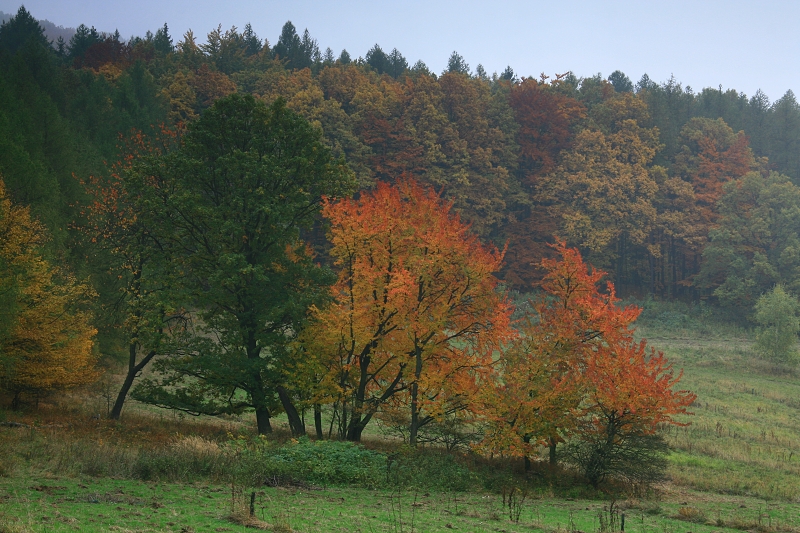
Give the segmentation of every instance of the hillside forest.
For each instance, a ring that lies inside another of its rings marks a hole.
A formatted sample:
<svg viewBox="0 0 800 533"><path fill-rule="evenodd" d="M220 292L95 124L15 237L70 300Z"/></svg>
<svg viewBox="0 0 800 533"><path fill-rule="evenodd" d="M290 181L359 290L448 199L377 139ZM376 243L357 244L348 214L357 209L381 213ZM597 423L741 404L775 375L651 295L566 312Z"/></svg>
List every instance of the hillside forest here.
<svg viewBox="0 0 800 533"><path fill-rule="evenodd" d="M31 404L49 393L95 382L109 369L124 368L110 417L120 418L126 398L194 414L223 415L254 411L258 433L270 433L275 415L282 415L295 435L306 434L305 413L313 414L316 435L358 441L373 418L398 429L412 446L455 426L483 429L475 449L527 457L535 447L564 447L594 486L606 477L613 462L636 474L622 445L609 460L605 442L633 442L638 462L656 461L665 448L655 428L677 423L696 397L680 389L680 371L633 333L640 308L621 301L677 301L706 306L731 320L774 325L798 310L793 294L800 291L800 106L791 90L773 101L760 91L750 96L723 87L695 90L676 81L630 80L622 71L580 79L570 72L523 76L509 67L492 75L453 52L441 74L377 44L360 57L326 48L287 21L274 43L257 36L250 25L173 37L167 25L129 40L80 25L70 39L49 42L37 20L23 7L0 27L0 385L13 407ZM761 343L779 360L795 344L797 320Z"/></svg>

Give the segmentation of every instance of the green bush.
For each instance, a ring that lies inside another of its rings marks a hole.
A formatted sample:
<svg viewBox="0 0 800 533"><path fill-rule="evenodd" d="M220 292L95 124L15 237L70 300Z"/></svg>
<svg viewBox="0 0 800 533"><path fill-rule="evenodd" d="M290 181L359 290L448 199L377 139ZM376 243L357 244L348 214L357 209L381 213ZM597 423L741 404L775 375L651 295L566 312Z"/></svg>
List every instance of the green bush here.
<svg viewBox="0 0 800 533"><path fill-rule="evenodd" d="M231 442L224 451L231 459L232 469L231 473L239 477L241 481L256 484L265 484L355 485L370 487L377 486L385 475L386 465L386 456L353 443L336 441L311 441L307 436L280 446L274 445L262 439L251 442L240 440Z"/></svg>
<svg viewBox="0 0 800 533"><path fill-rule="evenodd" d="M756 350L765 358L778 363L795 363L797 359L797 335L800 330L800 319L797 314L800 310L800 303L794 295L787 293L783 286L778 284L770 291L761 295L756 303L754 319L760 326L756 342Z"/></svg>
<svg viewBox="0 0 800 533"><path fill-rule="evenodd" d="M442 450L405 448L399 452L389 456L385 478L385 482L388 487L406 488L411 487L430 490L453 491L464 491L473 490L481 484L481 476L476 472L472 470L460 460L459 456Z"/></svg>

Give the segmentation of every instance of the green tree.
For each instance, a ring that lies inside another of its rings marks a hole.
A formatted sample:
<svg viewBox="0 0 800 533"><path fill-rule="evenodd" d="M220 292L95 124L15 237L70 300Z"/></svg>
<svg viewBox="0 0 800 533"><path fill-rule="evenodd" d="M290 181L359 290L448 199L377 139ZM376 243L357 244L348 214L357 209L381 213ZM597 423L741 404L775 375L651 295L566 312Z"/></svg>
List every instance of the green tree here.
<svg viewBox="0 0 800 533"><path fill-rule="evenodd" d="M379 75L389 71L390 68L389 59L387 55L377 43L366 53L365 59L366 63L374 69Z"/></svg>
<svg viewBox="0 0 800 533"><path fill-rule="evenodd" d="M454 51L450 56L448 60L448 65L444 72L456 73L470 75L470 70L469 66L461 55Z"/></svg>
<svg viewBox="0 0 800 533"><path fill-rule="evenodd" d="M245 47L245 54L247 57L252 56L261 51L263 45L267 45L266 41L262 43L261 39L257 36L250 23L247 23L241 36Z"/></svg>
<svg viewBox="0 0 800 533"><path fill-rule="evenodd" d="M182 291L187 306L197 310L194 327L175 337L171 355L155 363L159 379L145 381L134 390L135 397L148 402L193 413L220 414L255 408L259 433L271 432L270 418L274 409L283 408L296 435L306 431L284 384L289 345L305 320L310 305L324 302L333 274L315 262L308 246L300 238L300 230L313 224L323 196L339 196L350 192L354 180L342 161L333 159L322 143L320 131L288 109L280 98L269 107L249 96L235 94L217 101L187 132L183 147L165 156L152 158L139 169L141 216L151 217L163 231L155 238L172 248L169 260L179 277L173 290Z"/></svg>
<svg viewBox="0 0 800 533"><path fill-rule="evenodd" d="M765 176L757 172L751 172L736 180L726 183L723 188L724 193L718 204L720 217L717 227L710 231L709 242L703 253L703 263L695 285L711 290L720 303L744 311L752 308L759 296L777 284L784 284L787 289L793 292L800 290L800 188L793 184L786 176L773 172Z"/></svg>
<svg viewBox="0 0 800 533"><path fill-rule="evenodd" d="M0 49L4 49L13 55L30 41L37 45L48 47L48 42L44 34L44 30L35 18L26 10L24 6L21 6L14 17L3 23L0 27Z"/></svg>
<svg viewBox="0 0 800 533"><path fill-rule="evenodd" d="M388 54L388 61L389 67L388 72L392 77L397 78L407 70L409 66L405 57L395 48Z"/></svg>
<svg viewBox="0 0 800 533"><path fill-rule="evenodd" d="M794 362L797 357L797 335L800 330L800 301L793 295L786 291L783 285L777 284L768 292L761 295L755 305L755 320L760 326L756 343L756 350L764 357L775 362Z"/></svg>
<svg viewBox="0 0 800 533"><path fill-rule="evenodd" d="M156 51L157 52L163 55L171 54L174 50L173 40L169 33L168 24L165 22L162 28L159 28L156 32L153 40L153 44Z"/></svg>
<svg viewBox="0 0 800 533"><path fill-rule="evenodd" d="M311 38L309 32L305 30L302 39L297 33L294 25L288 20L283 27L281 34L273 50L275 57L285 62L288 69L294 69L311 68L321 57L318 45L316 40Z"/></svg>
<svg viewBox="0 0 800 533"><path fill-rule="evenodd" d="M769 122L770 128L767 134L770 146L768 155L770 160L780 172L790 177L795 184L800 184L800 106L793 92L789 90L771 106Z"/></svg>
<svg viewBox="0 0 800 533"><path fill-rule="evenodd" d="M104 173L90 176L81 182L88 198L81 210L81 223L76 225L85 241L85 248L92 256L91 262L95 267L95 285L100 287L102 313L98 321L101 331L112 338L124 335L120 340L127 349L127 373L108 418L119 419L128 394L135 380L143 370L160 352L161 339L186 323L184 313L170 305L168 300L171 293L166 289L172 282L170 272L164 270L164 250L152 241L153 228L147 226L148 218L137 216L135 199L129 195L130 168L139 158L162 153L179 141L177 132L164 129L157 137L149 138L136 130L126 139L122 151L124 155ZM114 346L120 343L111 341L109 345Z"/></svg>
<svg viewBox="0 0 800 533"><path fill-rule="evenodd" d="M630 79L620 70L616 70L608 77L608 81L613 85L615 91L619 93L622 92L633 92L634 86Z"/></svg>
<svg viewBox="0 0 800 533"><path fill-rule="evenodd" d="M75 60L83 57L91 46L102 41L102 39L100 35L94 27L89 28L82 24L76 29L76 33L71 38L69 42L69 55L71 59Z"/></svg>

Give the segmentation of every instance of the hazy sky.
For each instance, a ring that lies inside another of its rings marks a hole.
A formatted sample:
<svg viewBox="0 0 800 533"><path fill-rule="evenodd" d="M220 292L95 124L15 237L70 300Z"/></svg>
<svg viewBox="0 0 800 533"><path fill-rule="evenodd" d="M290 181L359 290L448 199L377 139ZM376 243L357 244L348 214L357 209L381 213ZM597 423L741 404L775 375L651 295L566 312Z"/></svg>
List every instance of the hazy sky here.
<svg viewBox="0 0 800 533"><path fill-rule="evenodd" d="M699 92L704 86L733 88L750 96L759 88L774 102L789 89L800 92L800 2L793 0L712 0L632 1L613 0L505 1L407 1L362 0L342 2L298 0L229 0L25 0L25 7L35 16L70 28L83 23L109 33L118 28L124 38L155 30L167 22L175 42L190 28L200 38L221 23L224 30L250 22L258 35L274 44L284 23L290 19L301 33L306 27L322 48L331 47L337 57L343 47L354 57L363 56L376 42L387 52L396 47L412 64L421 58L433 71L441 73L452 50L459 51L473 70L480 62L489 73L511 66L518 75L534 76L572 71L578 76L607 75L619 68L635 82L645 73L659 83L671 77ZM18 0L0 0L0 11L15 13L22 2Z"/></svg>

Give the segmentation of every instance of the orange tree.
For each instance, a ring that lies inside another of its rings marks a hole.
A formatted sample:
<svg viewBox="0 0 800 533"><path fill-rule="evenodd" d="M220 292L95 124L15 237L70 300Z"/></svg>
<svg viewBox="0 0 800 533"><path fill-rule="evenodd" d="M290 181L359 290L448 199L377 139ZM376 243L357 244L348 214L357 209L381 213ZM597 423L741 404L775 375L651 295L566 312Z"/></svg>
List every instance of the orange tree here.
<svg viewBox="0 0 800 533"><path fill-rule="evenodd" d="M500 361L502 384L497 395L488 398L492 422L485 444L494 450L527 457L535 445L544 444L550 447L550 461L554 465L556 447L577 425L577 414L586 389L582 375L586 360L599 345L631 341L632 334L628 327L640 313L635 307L618 308L613 285L609 283L605 293L598 288L605 272L590 269L583 261L578 251L567 247L562 241L552 246L561 258L542 260L542 266L547 272L542 283L543 297L533 304L533 312L523 324L521 336L503 355Z"/></svg>
<svg viewBox="0 0 800 533"><path fill-rule="evenodd" d="M587 479L595 488L608 476L624 477L633 482L646 482L660 479L666 464L662 454L668 448L656 432L659 424L672 424L685 425L673 418L676 414L687 414L687 408L697 396L685 390L673 390L681 377L682 372L676 376L663 353L647 348L646 341L637 342L630 341L601 346L587 357L584 373L586 392L582 402L575 442L568 447L567 454L582 470Z"/></svg>
<svg viewBox="0 0 800 533"><path fill-rule="evenodd" d="M547 272L542 287L545 294L534 306L518 340L500 359L501 381L497 393L487 398L491 424L483 446L493 451L527 457L536 445L549 445L551 464L555 464L557 444L571 438L580 443L589 443L581 449L598 465L592 472L610 468L599 456L621 449L624 442L654 433L657 423L673 421L671 415L682 413L695 397L689 393L671 391L676 382L662 354L645 355L645 343L635 344L631 325L641 311L635 306L619 307L613 285L607 282L605 291L601 290L602 271L590 269L576 249L567 248L562 241L552 246L561 257L542 261ZM590 475L587 468L587 475L593 483L599 482L608 472ZM598 434L605 436L604 447L597 444Z"/></svg>
<svg viewBox="0 0 800 533"><path fill-rule="evenodd" d="M356 199L325 203L323 214L331 222L332 253L340 272L333 290L335 301L327 308L316 313L315 349L326 358L331 388L336 392L341 434L349 440L359 440L367 424L378 412L404 410L407 414L409 442L415 446L420 428L451 413L477 410L478 390L492 379L492 356L514 334L510 326L511 307L497 288L493 273L499 268L503 254L494 247L483 244L436 193L406 178L395 187L381 182L372 192L364 192Z"/></svg>

